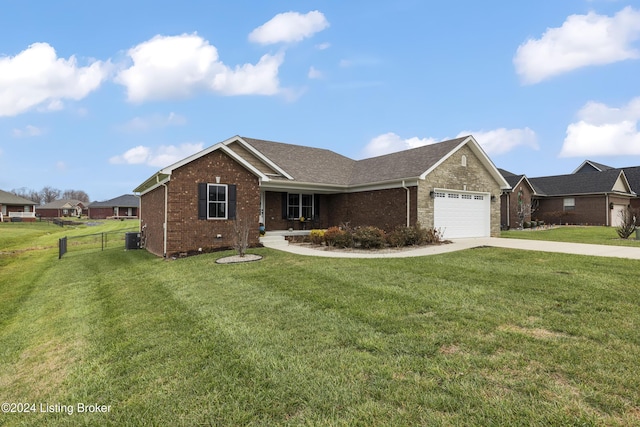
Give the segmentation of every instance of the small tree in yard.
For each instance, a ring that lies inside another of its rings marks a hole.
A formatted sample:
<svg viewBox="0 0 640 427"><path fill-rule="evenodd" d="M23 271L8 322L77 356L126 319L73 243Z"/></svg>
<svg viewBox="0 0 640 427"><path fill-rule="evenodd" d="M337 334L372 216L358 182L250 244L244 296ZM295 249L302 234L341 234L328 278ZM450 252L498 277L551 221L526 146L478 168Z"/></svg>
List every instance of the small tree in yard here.
<svg viewBox="0 0 640 427"><path fill-rule="evenodd" d="M234 229L234 248L237 252L240 257L244 257L247 249L249 245L249 234L252 227L251 222L243 218L238 217L233 221Z"/></svg>
<svg viewBox="0 0 640 427"><path fill-rule="evenodd" d="M519 190L517 204L514 208L515 213L518 220L518 228L521 229L523 228L526 217L527 218L531 219L532 214L537 210L537 204L533 200L527 203L523 199L523 192Z"/></svg>
<svg viewBox="0 0 640 427"><path fill-rule="evenodd" d="M631 235L636 229L636 214L639 212L636 212L629 207L628 207L619 212L620 224L616 230L620 238L624 239L628 239Z"/></svg>

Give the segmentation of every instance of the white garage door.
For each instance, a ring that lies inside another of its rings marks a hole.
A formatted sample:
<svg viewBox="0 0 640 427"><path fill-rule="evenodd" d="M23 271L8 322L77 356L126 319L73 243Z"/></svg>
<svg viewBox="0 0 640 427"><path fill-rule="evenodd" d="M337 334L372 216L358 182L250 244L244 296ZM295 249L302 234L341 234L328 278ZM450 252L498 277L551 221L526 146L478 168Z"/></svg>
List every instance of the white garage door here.
<svg viewBox="0 0 640 427"><path fill-rule="evenodd" d="M625 205L615 204L614 203L613 208L613 209L611 213L611 226L614 227L618 227L622 225L622 214L626 207Z"/></svg>
<svg viewBox="0 0 640 427"><path fill-rule="evenodd" d="M486 193L473 193L450 190L435 190L434 207L434 228L443 230L443 235L444 239L479 237L490 237L490 194Z"/></svg>

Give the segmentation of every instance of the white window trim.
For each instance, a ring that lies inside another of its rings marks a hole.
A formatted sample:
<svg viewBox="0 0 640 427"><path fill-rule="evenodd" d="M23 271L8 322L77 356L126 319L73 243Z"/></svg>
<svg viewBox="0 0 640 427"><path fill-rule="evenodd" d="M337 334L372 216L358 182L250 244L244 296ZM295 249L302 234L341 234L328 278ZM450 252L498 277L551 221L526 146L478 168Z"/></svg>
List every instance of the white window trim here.
<svg viewBox="0 0 640 427"><path fill-rule="evenodd" d="M228 188L228 184L207 183L207 219L214 220L227 220L229 215L228 210L229 199ZM225 189L224 214L225 213L224 217L217 217L211 216L210 207L212 203L217 203L221 204L221 202L213 201L209 200L210 190L211 187L224 187Z"/></svg>
<svg viewBox="0 0 640 427"><path fill-rule="evenodd" d="M299 219L302 215L304 205L303 204L303 196L309 196L311 199L311 205L305 207L310 207L312 215L308 217L305 217L305 219L311 219L315 210L315 195L310 193L287 193L287 217L290 219ZM289 203L290 201L289 195L298 195L298 202L297 206L298 212L298 217L289 217L290 208L296 206Z"/></svg>
<svg viewBox="0 0 640 427"><path fill-rule="evenodd" d="M564 198L563 201L563 210L566 211L571 210L575 210L575 198Z"/></svg>

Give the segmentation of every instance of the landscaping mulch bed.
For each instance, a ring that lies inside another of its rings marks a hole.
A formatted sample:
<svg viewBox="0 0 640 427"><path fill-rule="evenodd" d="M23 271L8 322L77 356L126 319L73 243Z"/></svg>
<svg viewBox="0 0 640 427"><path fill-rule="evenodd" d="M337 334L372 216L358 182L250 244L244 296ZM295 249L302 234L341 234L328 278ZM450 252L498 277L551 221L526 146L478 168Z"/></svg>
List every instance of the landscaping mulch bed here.
<svg viewBox="0 0 640 427"><path fill-rule="evenodd" d="M238 255L229 256L218 259L216 261L217 264L227 264L240 263L258 261L262 259L263 257L259 255L253 254L246 254L242 257Z"/></svg>

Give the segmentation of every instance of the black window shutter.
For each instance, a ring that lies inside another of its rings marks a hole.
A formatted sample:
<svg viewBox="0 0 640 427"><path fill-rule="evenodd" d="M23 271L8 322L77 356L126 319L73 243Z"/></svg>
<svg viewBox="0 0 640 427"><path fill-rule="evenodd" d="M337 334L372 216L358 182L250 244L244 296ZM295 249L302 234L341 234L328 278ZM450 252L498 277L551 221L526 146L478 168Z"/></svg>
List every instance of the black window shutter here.
<svg viewBox="0 0 640 427"><path fill-rule="evenodd" d="M207 183L198 183L198 219L207 219L207 204L208 200L207 187Z"/></svg>
<svg viewBox="0 0 640 427"><path fill-rule="evenodd" d="M282 194L281 192L282 214L282 219L287 219L288 217L288 194L287 192L283 192Z"/></svg>
<svg viewBox="0 0 640 427"><path fill-rule="evenodd" d="M320 208L319 210L320 204L320 196L317 194L315 194L314 197L314 211L313 215L315 220L318 220L320 215Z"/></svg>
<svg viewBox="0 0 640 427"><path fill-rule="evenodd" d="M236 185L228 185L228 219L236 219L237 192L236 187Z"/></svg>

